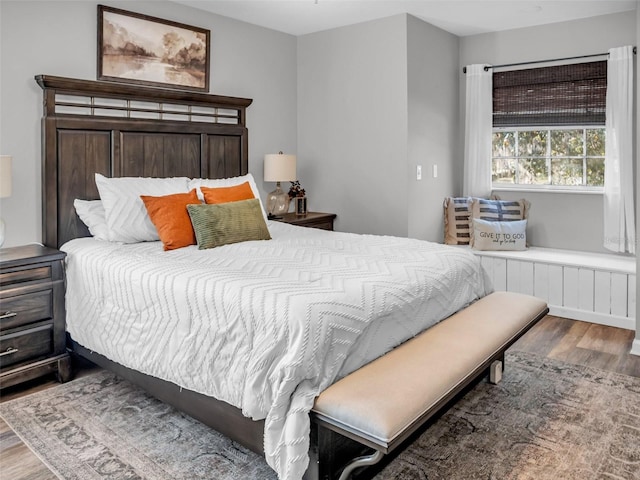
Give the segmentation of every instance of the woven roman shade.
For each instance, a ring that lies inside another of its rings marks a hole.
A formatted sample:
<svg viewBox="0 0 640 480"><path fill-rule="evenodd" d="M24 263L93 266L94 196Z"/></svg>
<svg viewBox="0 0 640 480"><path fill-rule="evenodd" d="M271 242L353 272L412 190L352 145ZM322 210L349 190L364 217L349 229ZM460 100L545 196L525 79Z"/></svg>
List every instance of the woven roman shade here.
<svg viewBox="0 0 640 480"><path fill-rule="evenodd" d="M598 125L605 125L607 78L607 61L581 63L493 73L493 127L546 126Z"/></svg>

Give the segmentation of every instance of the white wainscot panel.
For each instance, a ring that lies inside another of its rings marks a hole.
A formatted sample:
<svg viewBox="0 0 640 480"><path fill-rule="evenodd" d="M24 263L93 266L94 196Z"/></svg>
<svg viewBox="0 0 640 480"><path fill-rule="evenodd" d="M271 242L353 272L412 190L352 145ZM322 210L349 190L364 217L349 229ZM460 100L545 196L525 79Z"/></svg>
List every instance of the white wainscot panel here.
<svg viewBox="0 0 640 480"><path fill-rule="evenodd" d="M549 266L546 264L540 263L532 264L534 269L534 290L533 295L546 301L549 302Z"/></svg>
<svg viewBox="0 0 640 480"><path fill-rule="evenodd" d="M576 309L578 308L579 291L579 269L574 267L564 267L563 277L563 292L564 292L562 305L567 308Z"/></svg>
<svg viewBox="0 0 640 480"><path fill-rule="evenodd" d="M611 273L611 314L617 316L625 317L627 314L627 303L628 299L627 292L628 285L627 284L628 276L620 273Z"/></svg>
<svg viewBox="0 0 640 480"><path fill-rule="evenodd" d="M499 291L507 291L507 261L502 258L484 256L480 258L482 264L493 283L494 290Z"/></svg>
<svg viewBox="0 0 640 480"><path fill-rule="evenodd" d="M578 309L591 312L594 310L594 273L593 269L579 268L578 291Z"/></svg>
<svg viewBox="0 0 640 480"><path fill-rule="evenodd" d="M532 262L508 259L507 262L507 287L508 291L516 292L526 294L533 295L534 289L534 265Z"/></svg>
<svg viewBox="0 0 640 480"><path fill-rule="evenodd" d="M579 320L635 330L636 290L635 259L630 257L582 252L556 250L533 247L523 252L473 252L478 255L493 282L495 290L505 290L533 295L548 302L551 314Z"/></svg>
<svg viewBox="0 0 640 480"><path fill-rule="evenodd" d="M607 315L611 313L611 272L597 271L595 273L594 310L595 312Z"/></svg>
<svg viewBox="0 0 640 480"><path fill-rule="evenodd" d="M628 275L628 306L627 317L635 319L636 317L636 275Z"/></svg>
<svg viewBox="0 0 640 480"><path fill-rule="evenodd" d="M549 265L548 269L549 279L549 294L548 303L551 305L563 305L564 289L564 270L562 266L556 265Z"/></svg>

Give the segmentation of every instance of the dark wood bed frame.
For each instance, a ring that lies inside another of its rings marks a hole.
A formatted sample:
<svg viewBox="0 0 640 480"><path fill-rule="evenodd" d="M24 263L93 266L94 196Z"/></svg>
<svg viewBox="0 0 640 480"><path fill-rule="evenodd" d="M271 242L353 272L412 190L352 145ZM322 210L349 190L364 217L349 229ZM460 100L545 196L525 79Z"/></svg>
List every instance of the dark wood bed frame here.
<svg viewBox="0 0 640 480"><path fill-rule="evenodd" d="M42 188L43 244L55 248L74 238L89 236L87 228L77 216L73 204L74 199L99 199L94 177L96 172L109 177L134 176L159 177L177 176L215 178L238 176L248 172L248 150L246 110L253 100L138 86L80 80L40 75L35 78L43 90L42 149ZM254 421L242 415L241 410L229 404L125 367L98 353L92 352L69 337L67 346L72 352L135 383L157 398L173 406L263 456L264 421ZM304 478L308 480L332 480L338 478L347 464L343 478L358 466L380 461L379 448L360 437L324 421L317 415L311 412L310 463ZM489 363L478 366L468 380L442 398L433 409L442 413L482 376ZM383 461L369 468L354 470L352 479L370 478L394 457L386 454ZM417 435L430 424L425 422L419 430L410 429ZM412 440L414 436L402 439L405 445ZM364 462L353 458L364 454ZM434 420L438 414L430 413L428 418Z"/></svg>
<svg viewBox="0 0 640 480"><path fill-rule="evenodd" d="M253 101L248 99L81 80L39 75L36 80L43 90L42 147L42 185L43 243L56 249L72 238L90 236L87 228L77 216L73 206L74 199L99 199L93 173L100 173L108 177L138 176L151 177L184 176L194 178L224 178L248 173L248 139L246 125L246 109Z"/></svg>
<svg viewBox="0 0 640 480"><path fill-rule="evenodd" d="M252 103L251 99L230 97L138 86L39 75L34 78L43 90L42 151L42 228L44 245L57 248L73 238L89 236L88 229L76 215L72 202L76 199L99 199L94 177L96 172L109 177L134 176L159 177L181 176L209 178L222 178L242 175L248 173L248 132L246 126L246 108ZM137 384L154 396L195 418L259 454L264 455L263 444L264 421L254 421L242 415L241 410L229 404L125 367L68 339L72 352ZM313 423L311 436L310 465L304 479L313 480L334 478L348 461L364 450L361 445Z"/></svg>

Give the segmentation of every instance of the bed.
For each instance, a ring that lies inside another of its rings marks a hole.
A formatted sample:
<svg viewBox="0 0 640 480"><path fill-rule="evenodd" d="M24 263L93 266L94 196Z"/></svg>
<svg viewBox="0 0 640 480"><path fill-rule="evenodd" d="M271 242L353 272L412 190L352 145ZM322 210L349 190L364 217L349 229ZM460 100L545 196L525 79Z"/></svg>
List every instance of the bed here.
<svg viewBox="0 0 640 480"><path fill-rule="evenodd" d="M492 289L477 259L469 252L416 240L329 232L269 222L272 240L229 245L219 249L199 250L195 246L164 253L160 241L122 245L93 239L73 208L74 199L97 200L96 173L109 177L157 177L224 178L248 174L246 111L252 100L71 79L41 75L35 78L43 90L43 243L67 251L67 317L69 344L74 352L137 383L162 400L173 405L255 451L263 454L283 479L324 477L325 463L339 462L348 439L335 439L308 422L314 398L327 386L486 294ZM99 296L104 291L113 292L108 302ZM224 330L225 342L212 335ZM194 291L211 293L193 298ZM216 318L213 330L206 319Z"/></svg>

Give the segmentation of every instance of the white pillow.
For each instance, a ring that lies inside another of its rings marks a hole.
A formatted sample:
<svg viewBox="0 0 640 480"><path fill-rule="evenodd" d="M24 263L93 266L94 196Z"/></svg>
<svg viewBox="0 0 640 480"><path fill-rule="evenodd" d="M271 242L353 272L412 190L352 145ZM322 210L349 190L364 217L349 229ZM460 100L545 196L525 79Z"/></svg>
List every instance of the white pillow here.
<svg viewBox="0 0 640 480"><path fill-rule="evenodd" d="M187 185L190 180L186 177L161 178L126 177L114 178L107 178L100 174L96 173L95 180L105 212L105 216L109 234L109 240L114 242L133 243L159 240L156 228L152 222L142 201L140 195L160 196L178 193L189 193Z"/></svg>
<svg viewBox="0 0 640 480"><path fill-rule="evenodd" d="M526 250L526 230L527 220L509 221L487 221L475 218L473 220L473 231L471 239L471 247L477 250Z"/></svg>
<svg viewBox="0 0 640 480"><path fill-rule="evenodd" d="M104 208L100 200L86 200L74 199L74 207L78 216L87 227L92 236L97 239L107 241L109 240L108 228L106 222Z"/></svg>
<svg viewBox="0 0 640 480"><path fill-rule="evenodd" d="M260 206L266 222L267 218L267 215L260 198L260 193L254 180L254 178L251 173L246 174L246 175L221 179L209 179L195 178L190 180L188 184L188 190L195 188L197 189L197 194L200 200L204 203L204 197L200 189L201 186L212 188L227 187L239 185L248 181L255 198L259 200Z"/></svg>

